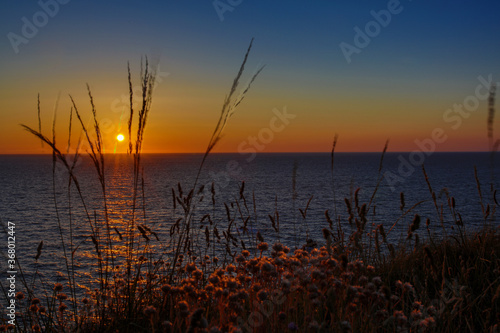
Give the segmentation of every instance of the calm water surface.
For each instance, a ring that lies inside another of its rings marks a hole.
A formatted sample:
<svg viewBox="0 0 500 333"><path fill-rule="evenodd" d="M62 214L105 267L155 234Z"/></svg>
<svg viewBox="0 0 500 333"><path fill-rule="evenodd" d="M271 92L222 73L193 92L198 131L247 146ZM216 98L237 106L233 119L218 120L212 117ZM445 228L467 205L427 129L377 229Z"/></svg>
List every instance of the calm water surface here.
<svg viewBox="0 0 500 333"><path fill-rule="evenodd" d="M404 238L415 212L430 220L432 232L440 233L440 222L421 168L405 162L410 160L409 154L389 153L384 157L382 173L385 177L379 178L380 153L339 153L335 155L332 181L330 154L318 153L298 154L260 154L254 159L238 154L212 154L208 159L199 181L199 185L215 183L216 203L214 208L209 197L198 204L195 221L207 213L212 214L212 219L222 227L228 222L224 202L235 216L239 217L236 202L240 197L239 185L245 180L245 195L252 218L252 232L260 231L269 242L276 236L271 227L269 216L278 211L280 222L280 239L291 246L304 244L306 235L321 242L321 229L327 226L325 210L333 217L339 217L346 231L350 228L347 222L348 213L343 198L350 198L359 187L360 204L369 202L380 179L369 214L369 224L384 224L386 231L400 218L390 236L394 242ZM78 193L67 189L67 175L61 167L52 168L52 157L41 155L2 155L0 159L0 216L3 227L9 221L16 223L17 256L28 272L36 269L48 278L59 279L62 262L61 236L58 225L62 225L64 237L69 234L68 223L70 216L74 223L74 242L79 247L76 253L83 272L87 270L90 262L85 254L92 251L89 227ZM489 153L436 153L425 158L425 166L432 187L440 203L447 203L447 195L455 198L457 210L469 230L481 227L483 223L480 198L474 172L476 165L485 206L491 200L491 185L498 189L500 177L500 159L497 154L493 163ZM180 182L185 193L193 186L202 155L198 154L181 154L177 155L143 155L144 198L139 201L145 206L138 213L159 236L161 241L168 238L168 230L180 212L173 209L172 190ZM132 159L126 155L108 155L106 159L107 193L111 224L119 229L124 227L123 220L130 217L132 192ZM99 219L102 214L102 192L94 169L89 159L85 157L75 170L81 185L81 191L90 215ZM419 203L411 213L401 219L400 192L404 192L406 205L405 210ZM444 205L444 222L449 229L454 223L450 210ZM44 249L37 264L34 260L38 244L44 240ZM306 220L299 214L299 208L304 210L310 197ZM1 269L6 272L6 260L2 260ZM422 238L426 237L425 228L419 231ZM255 215L253 208L253 194L255 198ZM3 229L1 238L7 239ZM242 225L237 217L236 225Z"/></svg>

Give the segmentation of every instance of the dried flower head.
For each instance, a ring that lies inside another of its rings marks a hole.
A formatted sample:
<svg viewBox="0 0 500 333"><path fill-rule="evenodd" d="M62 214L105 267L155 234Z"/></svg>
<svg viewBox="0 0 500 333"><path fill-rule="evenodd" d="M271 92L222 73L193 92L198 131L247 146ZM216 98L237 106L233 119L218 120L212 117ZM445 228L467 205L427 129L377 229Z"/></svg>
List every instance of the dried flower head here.
<svg viewBox="0 0 500 333"><path fill-rule="evenodd" d="M150 306L145 307L145 309L143 311L144 315L149 318L150 318L156 315L157 311L155 307L150 305Z"/></svg>
<svg viewBox="0 0 500 333"><path fill-rule="evenodd" d="M267 251L269 246L268 247L268 243L264 242L260 242L262 243L259 243L257 247L261 252L266 251Z"/></svg>

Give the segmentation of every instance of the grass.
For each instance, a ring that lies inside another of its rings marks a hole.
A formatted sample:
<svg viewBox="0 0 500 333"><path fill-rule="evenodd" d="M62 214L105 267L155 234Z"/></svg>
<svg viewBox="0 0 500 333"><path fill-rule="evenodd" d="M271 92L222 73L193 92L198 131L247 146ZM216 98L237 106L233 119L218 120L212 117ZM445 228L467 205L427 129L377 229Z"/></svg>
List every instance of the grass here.
<svg viewBox="0 0 500 333"><path fill-rule="evenodd" d="M413 215L406 238L399 244L390 243L391 230L371 223L370 216L381 180L386 143L381 158L374 190L367 203L361 202L358 188L345 202L348 219L342 220L339 207L335 206L333 218L325 211L324 240L318 245L309 240L307 213L312 198L298 211L307 233L306 240L295 234L293 244L281 244L280 239L280 224L291 222L296 233L295 221L281 221L278 209L269 217L272 228L269 235L249 232L256 220L255 193L250 200L242 182L232 202L218 203L214 184L198 184L205 162L221 138L229 119L243 99L262 68L253 74L247 86L235 97L251 48L251 42L242 64L224 101L220 117L203 156L194 184L187 191L180 182L172 191L172 210L174 218L170 221L167 240L159 237L160 231L147 219L141 150L149 112L151 108L155 74L146 60L141 67L141 108L135 111L130 66L128 72L130 92L130 112L128 124L129 152L133 169L131 176L132 197L129 216L121 226L110 222L108 182L100 127L90 88L88 90L93 122L91 130L84 124L76 102L71 98L69 133L71 138L73 112L78 119L100 186L102 205L93 211L86 202L75 168L81 157L79 150L71 157L57 146L55 130L50 138L41 132L40 109L38 130L22 125L25 129L52 148L54 177L53 188L61 245L64 255L64 283L54 284L39 277L31 282L21 273L22 290L16 294L18 309L15 326L2 319L0 331L38 332L307 332L497 332L500 319L500 234L494 225L497 202L493 181L489 193L484 195L477 177L477 185L485 221L483 229L471 234L466 231L453 197L437 198L424 167L430 197L412 205L406 204L404 193L400 195L401 216L394 224L400 223L406 216ZM94 248L91 257L95 269L91 280L76 274L78 256L82 250L74 240L81 235ZM425 200L432 201L444 232L436 238L429 230L430 219L424 222L415 210ZM56 191L55 176L56 165L62 165L67 172L67 214L63 214ZM88 227L88 233L75 229L74 207L81 209ZM489 106L488 138L492 139L494 92L492 88ZM335 198L334 150L338 140L335 136L331 154L332 193ZM443 222L445 213L453 217L454 229L448 230ZM297 196L295 181L297 169L294 165L293 210ZM43 240L37 249L36 262L43 254ZM419 239L420 231L429 233L425 242ZM2 280L2 290L7 300L7 289ZM209 208L200 212L200 203ZM270 245L265 239L278 239ZM221 218L220 209L226 212Z"/></svg>

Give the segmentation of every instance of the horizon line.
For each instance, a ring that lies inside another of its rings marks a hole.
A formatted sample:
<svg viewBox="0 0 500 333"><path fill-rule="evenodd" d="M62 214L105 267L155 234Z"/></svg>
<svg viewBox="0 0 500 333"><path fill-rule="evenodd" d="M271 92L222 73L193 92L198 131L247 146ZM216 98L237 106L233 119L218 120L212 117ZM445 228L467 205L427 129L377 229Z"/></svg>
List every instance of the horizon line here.
<svg viewBox="0 0 500 333"><path fill-rule="evenodd" d="M498 151L483 150L477 151L440 151L426 152L418 150L419 151L386 151L385 154L409 154L414 152L418 152L430 155L437 153L497 153ZM255 154L331 154L331 151L274 151L272 152L258 152ZM205 154L205 152L142 152L141 155L196 155ZM383 151L341 151L339 152L334 152L334 154L379 154ZM45 155L49 156L53 153L0 153L0 156L15 155ZM209 154L239 154L244 155L247 153L235 152L212 152ZM134 155L129 153L103 153L103 155ZM84 152L79 155L88 155L88 153ZM66 155L74 155L74 153L67 153Z"/></svg>

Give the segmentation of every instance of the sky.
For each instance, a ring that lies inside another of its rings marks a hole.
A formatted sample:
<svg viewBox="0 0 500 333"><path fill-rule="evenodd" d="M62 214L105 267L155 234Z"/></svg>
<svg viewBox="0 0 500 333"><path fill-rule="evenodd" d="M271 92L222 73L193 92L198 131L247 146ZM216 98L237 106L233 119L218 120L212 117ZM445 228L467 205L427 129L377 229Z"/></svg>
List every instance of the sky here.
<svg viewBox="0 0 500 333"><path fill-rule="evenodd" d="M86 124L90 125L91 110L86 85L90 86L101 125L106 153L126 152L126 143L115 140L118 133L126 134L128 81L126 65L130 63L134 86L139 85L141 59L147 56L151 64L157 65L157 83L146 128L143 153L191 153L204 151L217 122L222 105L252 38L254 42L239 89L248 81L258 68L265 66L231 119L215 152L330 152L334 135L338 135L337 152L378 152L390 140L388 151L483 151L488 149L487 126L488 92L492 83L500 80L500 3L496 1L405 0L375 1L215 0L197 1L110 0L106 1L42 0L9 2L0 12L0 154L31 154L50 153L49 148L23 129L20 123L38 129L37 98L39 93L42 132L52 138L52 125L55 119L56 144L64 151L74 151L82 130L74 121L68 148L68 131L72 96ZM500 138L498 115L494 123L494 137Z"/></svg>

